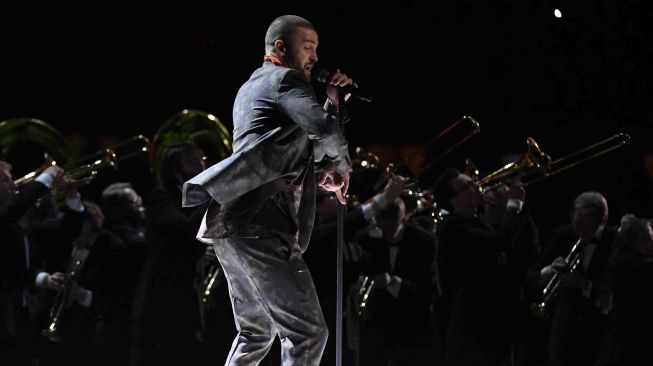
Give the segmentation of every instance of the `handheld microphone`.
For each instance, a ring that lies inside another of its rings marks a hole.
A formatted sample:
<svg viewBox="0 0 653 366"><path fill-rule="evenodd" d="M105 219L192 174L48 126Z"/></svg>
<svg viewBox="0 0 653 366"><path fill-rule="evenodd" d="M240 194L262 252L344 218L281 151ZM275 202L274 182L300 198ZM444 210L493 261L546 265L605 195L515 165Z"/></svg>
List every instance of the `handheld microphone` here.
<svg viewBox="0 0 653 366"><path fill-rule="evenodd" d="M351 96L359 100L367 102L371 102L373 97L364 95L360 93L359 89L352 85L347 85L343 87L338 87L342 92L351 94ZM311 70L312 75L315 80L322 83L327 83L330 73L325 69L314 66Z"/></svg>

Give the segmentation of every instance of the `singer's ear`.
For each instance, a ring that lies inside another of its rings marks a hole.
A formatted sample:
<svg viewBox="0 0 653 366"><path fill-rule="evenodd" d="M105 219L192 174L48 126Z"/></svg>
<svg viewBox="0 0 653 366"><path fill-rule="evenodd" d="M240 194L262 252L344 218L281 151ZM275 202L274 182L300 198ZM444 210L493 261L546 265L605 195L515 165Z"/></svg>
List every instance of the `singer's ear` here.
<svg viewBox="0 0 653 366"><path fill-rule="evenodd" d="M281 40L276 40L274 43L275 50L276 50L281 53L285 54L286 50L286 48L283 41Z"/></svg>

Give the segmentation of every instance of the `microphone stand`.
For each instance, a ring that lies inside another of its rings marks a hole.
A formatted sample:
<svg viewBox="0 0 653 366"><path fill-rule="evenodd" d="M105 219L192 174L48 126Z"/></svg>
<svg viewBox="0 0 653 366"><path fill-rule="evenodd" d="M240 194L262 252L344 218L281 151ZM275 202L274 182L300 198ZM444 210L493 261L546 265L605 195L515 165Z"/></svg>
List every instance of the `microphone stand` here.
<svg viewBox="0 0 653 366"><path fill-rule="evenodd" d="M343 311L343 258L344 236L344 223L345 205L338 203L337 212L337 246L336 251L337 275L336 322L336 366L342 366L342 343Z"/></svg>
<svg viewBox="0 0 653 366"><path fill-rule="evenodd" d="M336 366L342 366L343 321L343 261L344 239L344 227L345 205L339 202L338 201L337 212L337 244L336 251L337 273L336 280L337 284L336 309ZM344 106L346 102L345 97L342 93L339 93L339 102L340 106ZM344 125L347 121L348 116L340 114L340 118L346 120L341 122L341 127L344 136ZM339 110L341 111L345 111L344 107Z"/></svg>

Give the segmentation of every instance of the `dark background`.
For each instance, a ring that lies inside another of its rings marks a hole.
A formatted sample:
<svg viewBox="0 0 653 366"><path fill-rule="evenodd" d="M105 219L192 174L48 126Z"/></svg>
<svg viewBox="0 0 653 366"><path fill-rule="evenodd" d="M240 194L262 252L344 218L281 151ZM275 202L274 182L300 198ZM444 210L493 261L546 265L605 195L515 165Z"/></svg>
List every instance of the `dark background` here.
<svg viewBox="0 0 653 366"><path fill-rule="evenodd" d="M631 134L633 144L530 187L527 196L544 236L553 225L565 222L572 198L585 189L604 191L612 208L612 223L617 223L620 214L634 210L648 215L649 185L643 174L642 157L651 148L653 3L649 1L610 0L522 1L446 1L390 0L379 2L329 1L312 2L284 1L164 1L152 2L5 0L0 6L0 86L3 90L0 106L0 120L32 116L50 124L67 136L82 136L90 141L87 150L92 151L106 140L123 139L140 133L151 137L167 118L187 107L212 113L231 129L231 107L238 88L261 63L267 26L276 16L292 12L313 21L320 36L319 63L326 68L339 67L375 98L371 105L350 101L352 120L346 127L351 146L365 146L378 153L385 163L400 160L405 147L422 146L462 115L471 115L481 123L481 132L442 163L460 168L465 157L472 158L483 174L497 168L506 154L522 154L527 135L536 139L543 151L557 158L621 131ZM553 17L556 8L562 12L562 18Z"/></svg>

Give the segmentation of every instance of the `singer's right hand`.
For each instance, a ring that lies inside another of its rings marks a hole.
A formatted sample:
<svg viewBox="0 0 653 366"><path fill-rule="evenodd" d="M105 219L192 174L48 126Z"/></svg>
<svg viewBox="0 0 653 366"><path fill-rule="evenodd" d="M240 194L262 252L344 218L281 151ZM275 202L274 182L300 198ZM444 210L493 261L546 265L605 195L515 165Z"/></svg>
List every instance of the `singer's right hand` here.
<svg viewBox="0 0 653 366"><path fill-rule="evenodd" d="M325 190L330 191L335 193L338 199L341 204L346 204L346 199L345 197L348 189L350 176L348 171L341 175L341 174L334 170L328 170L319 174L317 181L318 185L324 188Z"/></svg>
<svg viewBox="0 0 653 366"><path fill-rule="evenodd" d="M329 79L327 81L326 92L331 104L338 108L339 104L339 87L343 87L348 85L352 85L357 86L352 79L345 74L340 72L340 69L337 69L329 75ZM345 100L349 98L349 94L345 95Z"/></svg>

